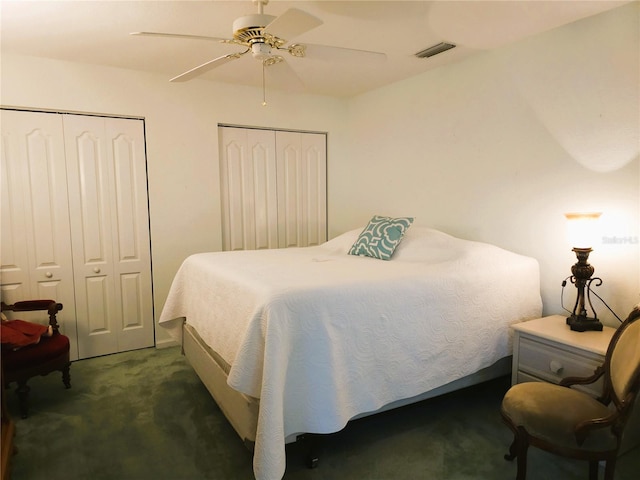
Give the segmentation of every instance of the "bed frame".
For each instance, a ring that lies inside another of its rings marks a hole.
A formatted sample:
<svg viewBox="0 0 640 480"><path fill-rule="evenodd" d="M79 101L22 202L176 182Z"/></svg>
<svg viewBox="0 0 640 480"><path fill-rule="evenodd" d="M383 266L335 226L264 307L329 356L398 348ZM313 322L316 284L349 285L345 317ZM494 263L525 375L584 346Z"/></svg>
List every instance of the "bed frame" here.
<svg viewBox="0 0 640 480"><path fill-rule="evenodd" d="M204 343L194 328L184 322L183 327L183 353L220 408L244 443L246 447L252 451L255 443L259 408L259 400L236 391L227 385L227 377L230 367L217 353ZM473 374L416 396L390 403L373 412L363 412L352 419L361 418L411 404L503 376L511 374L511 355L499 360L491 366L480 370ZM305 432L290 435L285 439L285 443L292 443L304 437ZM314 467L317 460L309 458L308 462L310 467Z"/></svg>

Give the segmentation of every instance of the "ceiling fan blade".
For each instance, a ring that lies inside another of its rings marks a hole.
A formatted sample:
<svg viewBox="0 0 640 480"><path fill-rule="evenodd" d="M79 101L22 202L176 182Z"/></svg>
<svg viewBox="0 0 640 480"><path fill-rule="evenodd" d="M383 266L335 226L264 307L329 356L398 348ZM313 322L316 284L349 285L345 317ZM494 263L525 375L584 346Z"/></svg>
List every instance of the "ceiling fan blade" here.
<svg viewBox="0 0 640 480"><path fill-rule="evenodd" d="M216 37L182 34L178 34L155 32L131 32L130 35L135 36L163 37L174 38L189 39L204 40L217 42L222 43L235 43L233 40Z"/></svg>
<svg viewBox="0 0 640 480"><path fill-rule="evenodd" d="M250 50L249 49L243 52L230 54L219 57L205 63L194 68L171 79L170 82L184 82L192 79L224 64L239 58Z"/></svg>
<svg viewBox="0 0 640 480"><path fill-rule="evenodd" d="M284 60L277 63L265 67L265 71L267 82L266 87L285 88L291 92L300 92L304 91L305 87L304 83L287 61Z"/></svg>
<svg viewBox="0 0 640 480"><path fill-rule="evenodd" d="M324 45L308 44L302 44L305 48L305 52L304 56L311 59L316 59L326 61L361 62L382 62L386 60L386 54L379 52Z"/></svg>
<svg viewBox="0 0 640 480"><path fill-rule="evenodd" d="M301 10L292 7L279 16L265 27L264 33L286 40L292 39L322 24L323 21Z"/></svg>

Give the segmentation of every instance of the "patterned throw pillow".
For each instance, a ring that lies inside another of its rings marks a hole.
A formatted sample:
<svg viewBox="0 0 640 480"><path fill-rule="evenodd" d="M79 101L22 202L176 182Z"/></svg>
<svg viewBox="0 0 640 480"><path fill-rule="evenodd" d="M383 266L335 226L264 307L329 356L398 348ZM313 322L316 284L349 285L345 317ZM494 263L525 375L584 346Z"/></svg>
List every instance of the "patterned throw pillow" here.
<svg viewBox="0 0 640 480"><path fill-rule="evenodd" d="M369 223L359 236L349 251L349 255L356 255L367 256L384 260L389 260L409 227L410 227L414 219L410 217L393 218L378 216L377 215L372 217Z"/></svg>

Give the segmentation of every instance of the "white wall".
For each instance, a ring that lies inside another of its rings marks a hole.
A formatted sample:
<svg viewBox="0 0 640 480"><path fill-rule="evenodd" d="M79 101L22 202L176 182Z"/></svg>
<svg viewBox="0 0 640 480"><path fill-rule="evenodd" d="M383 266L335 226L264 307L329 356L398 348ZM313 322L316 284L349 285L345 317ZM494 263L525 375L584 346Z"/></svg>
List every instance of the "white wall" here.
<svg viewBox="0 0 640 480"><path fill-rule="evenodd" d="M618 238L627 243L595 245L590 260L604 284L596 290L619 315L626 315L640 299L639 271L640 109L640 3L635 2L622 8L504 47L355 98L349 104L349 162L331 165L331 235L364 224L373 213L416 216L416 224L438 228L464 238L486 241L540 260L544 313L562 313L560 306L561 283L576 260L566 239L564 212L602 211L603 236ZM565 292L565 306L572 310L576 291L570 283ZM596 299L596 312L609 323L616 321Z"/></svg>
<svg viewBox="0 0 640 480"><path fill-rule="evenodd" d="M149 189L155 316L159 316L174 275L184 258L195 252L221 250L221 223L217 127L220 123L329 132L328 157L339 163L343 161L345 102L331 98L305 95L286 95L268 91L268 107L261 106L262 94L260 90L195 80L184 84L170 84L165 76L125 70L3 54L2 61L0 104L5 106L141 117L145 118ZM158 344L170 339L162 328L155 330Z"/></svg>
<svg viewBox="0 0 640 480"><path fill-rule="evenodd" d="M221 249L217 123L223 123L324 131L329 132L328 169L329 237L364 225L372 214L415 215L417 224L435 227L461 237L490 242L540 260L545 313L560 313L560 286L575 260L564 235L564 211L603 210L607 237L634 238L636 243L596 244L590 260L605 283L597 291L623 316L639 298L639 140L639 3L635 3L616 10L404 81L346 101L324 97L270 93L270 105L263 109L259 90L197 80L184 84L169 84L165 76L18 56L2 55L0 101L1 105L145 117L146 122L151 218L152 252L156 318L160 313L173 276L182 260L191 253ZM570 286L565 293L565 305L572 309L575 294ZM603 307L597 306L599 315L612 322ZM168 340L160 328L158 341Z"/></svg>

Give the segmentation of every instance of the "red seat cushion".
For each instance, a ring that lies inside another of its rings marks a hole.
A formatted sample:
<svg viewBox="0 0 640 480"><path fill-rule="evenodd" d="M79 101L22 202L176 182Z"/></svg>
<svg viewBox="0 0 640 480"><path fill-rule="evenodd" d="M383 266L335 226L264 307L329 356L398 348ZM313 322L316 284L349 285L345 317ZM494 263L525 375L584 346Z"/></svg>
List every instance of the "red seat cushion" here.
<svg viewBox="0 0 640 480"><path fill-rule="evenodd" d="M3 349L2 354L2 361L5 371L20 369L39 365L56 358L62 355L70 350L70 344L68 336L56 333L50 337L43 337L38 344L25 347L14 351Z"/></svg>
<svg viewBox="0 0 640 480"><path fill-rule="evenodd" d="M36 323L15 319L17 320L3 320L0 325L2 348L15 349L38 343L40 339L48 330L48 326L43 325Z"/></svg>

